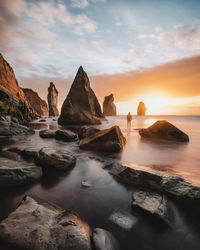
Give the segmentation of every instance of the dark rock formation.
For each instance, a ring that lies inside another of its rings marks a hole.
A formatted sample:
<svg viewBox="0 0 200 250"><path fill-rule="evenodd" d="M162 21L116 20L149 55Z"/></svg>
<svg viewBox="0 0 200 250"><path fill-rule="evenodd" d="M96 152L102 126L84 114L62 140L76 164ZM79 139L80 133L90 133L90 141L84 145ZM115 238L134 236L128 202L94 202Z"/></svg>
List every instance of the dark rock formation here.
<svg viewBox="0 0 200 250"><path fill-rule="evenodd" d="M0 55L0 117L10 116L13 117L17 118L17 119L20 123L24 123L33 119L37 117L37 114L31 109L27 100L24 93L18 84L17 80L16 80L14 72L10 65L8 64L1 54Z"/></svg>
<svg viewBox="0 0 200 250"><path fill-rule="evenodd" d="M64 127L64 128L68 130L70 130L77 134L78 134L79 139L84 139L82 138L88 137L96 133L97 132L101 130L91 126L79 126L69 125Z"/></svg>
<svg viewBox="0 0 200 250"><path fill-rule="evenodd" d="M40 116L48 115L49 114L48 107L46 101L41 99L38 94L39 93L35 92L31 89L26 88L22 88L22 89L25 94L26 98L28 101L31 108Z"/></svg>
<svg viewBox="0 0 200 250"><path fill-rule="evenodd" d="M117 243L115 239L111 233L103 229L99 228L95 228L93 232L93 241L95 248L95 250L117 250L119 249L117 245Z"/></svg>
<svg viewBox="0 0 200 250"><path fill-rule="evenodd" d="M49 116L58 116L59 114L57 107L58 92L54 84L52 83L54 82L50 82L50 85L48 89L48 97L47 95L49 110Z"/></svg>
<svg viewBox="0 0 200 250"><path fill-rule="evenodd" d="M141 129L140 128L139 133L142 138L154 139L161 140L175 141L182 142L188 142L190 137L170 123L164 120L160 120L156 122L148 128L146 129Z"/></svg>
<svg viewBox="0 0 200 250"><path fill-rule="evenodd" d="M133 201L132 205L134 208L138 208L147 212L151 214L157 215L159 217L168 225L173 227L174 221L174 216L171 202L169 200L165 195L150 191L139 189L141 190L135 190L133 193Z"/></svg>
<svg viewBox="0 0 200 250"><path fill-rule="evenodd" d="M105 96L103 104L103 112L104 116L116 116L117 114L116 109L116 105L114 103L114 98L113 94L108 95L110 96Z"/></svg>
<svg viewBox="0 0 200 250"><path fill-rule="evenodd" d="M49 129L44 129L46 130L41 130L39 133L40 137L43 138L54 138L55 136L55 132L57 131Z"/></svg>
<svg viewBox="0 0 200 250"><path fill-rule="evenodd" d="M70 170L74 167L76 162L76 158L68 153L60 153L56 152L56 150L49 148L43 148L36 154L35 159L36 164L37 164L42 167L45 172L48 173L48 172L56 170L57 171L66 171Z"/></svg>
<svg viewBox="0 0 200 250"><path fill-rule="evenodd" d="M145 102L140 102L137 110L137 115L140 116L145 116L147 108L146 107L144 103Z"/></svg>
<svg viewBox="0 0 200 250"><path fill-rule="evenodd" d="M6 158L0 158L0 188L8 188L17 186L25 184L38 179L42 176L42 170L41 168L30 163L16 161Z"/></svg>
<svg viewBox="0 0 200 250"><path fill-rule="evenodd" d="M95 94L91 88L89 79L82 67L80 67L73 82L70 90L62 106L61 113L61 114L58 120L58 123L62 125L68 125L72 124L75 125L100 124L101 122L98 118L103 116L100 105Z"/></svg>
<svg viewBox="0 0 200 250"><path fill-rule="evenodd" d="M69 130L57 130L55 134L55 138L56 140L60 140L68 142L76 141L78 138L77 134L76 134Z"/></svg>
<svg viewBox="0 0 200 250"><path fill-rule="evenodd" d="M35 133L34 130L31 129L25 126L23 126L17 123L5 121L0 121L0 136L9 136L18 135L16 136L27 134L33 134Z"/></svg>
<svg viewBox="0 0 200 250"><path fill-rule="evenodd" d="M118 126L113 126L112 128L108 129L102 130L96 133L89 137L82 139L79 146L82 149L98 151L111 152L118 152L122 150L126 142L126 140Z"/></svg>
<svg viewBox="0 0 200 250"><path fill-rule="evenodd" d="M200 187L194 185L180 176L171 174L167 172L156 170L155 168L151 168L151 166L147 166L132 164L125 164L121 165L121 164L116 163L111 165L106 169L109 169L109 173L118 181L127 185L133 186L137 186L146 188L157 191L182 199L200 199Z"/></svg>
<svg viewBox="0 0 200 250"><path fill-rule="evenodd" d="M62 209L56 206L38 198L30 196L25 196L20 204L14 212L13 212L5 219L0 224L0 237L3 241L8 243L9 249L28 249L55 250L59 249L74 250L91 250L90 235L90 229L87 223L83 222L78 216L71 212Z"/></svg>

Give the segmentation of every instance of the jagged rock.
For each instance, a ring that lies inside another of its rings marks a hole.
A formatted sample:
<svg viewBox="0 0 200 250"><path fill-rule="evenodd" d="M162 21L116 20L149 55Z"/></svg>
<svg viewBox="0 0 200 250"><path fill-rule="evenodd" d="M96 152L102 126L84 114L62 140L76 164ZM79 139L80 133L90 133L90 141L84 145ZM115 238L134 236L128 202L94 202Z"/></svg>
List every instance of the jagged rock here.
<svg viewBox="0 0 200 250"><path fill-rule="evenodd" d="M106 230L99 228L95 228L93 232L93 241L95 248L95 250L117 250L119 249L117 245L117 243L115 239L111 233Z"/></svg>
<svg viewBox="0 0 200 250"><path fill-rule="evenodd" d="M105 96L103 104L103 114L106 116L116 116L117 114L116 109L116 105L114 103L114 98L113 94L108 95L110 96Z"/></svg>
<svg viewBox="0 0 200 250"><path fill-rule="evenodd" d="M22 89L25 94L27 100L28 100L30 107L32 107L32 108L37 114L41 116L48 115L49 111L48 112L48 107L46 101L41 99L38 94L39 93L35 92L31 89L26 88L22 88Z"/></svg>
<svg viewBox="0 0 200 250"><path fill-rule="evenodd" d="M76 125L99 124L102 122L97 118L103 117L103 114L102 114L100 105L95 94L91 88L89 79L82 67L80 67L73 82L70 90L62 106L61 113L61 114L58 120L58 123L62 125L69 125L71 124Z"/></svg>
<svg viewBox="0 0 200 250"><path fill-rule="evenodd" d="M29 163L16 161L6 158L0 158L0 188L7 188L21 185L32 182L33 181L39 179L42 175L42 169L39 167Z"/></svg>
<svg viewBox="0 0 200 250"><path fill-rule="evenodd" d="M49 116L58 116L59 114L57 107L58 92L54 84L52 83L54 82L50 82L50 85L48 89L48 95L47 100L48 98L49 112Z"/></svg>
<svg viewBox="0 0 200 250"><path fill-rule="evenodd" d="M92 150L96 151L113 152L118 152L122 150L126 142L126 140L118 126L114 126L109 129L102 130L96 133L89 137L82 139L79 146L81 149Z"/></svg>
<svg viewBox="0 0 200 250"><path fill-rule="evenodd" d="M18 135L16 136L27 134L33 134L35 133L34 130L33 130L29 128L16 123L4 121L0 121L0 136L11 136Z"/></svg>
<svg viewBox="0 0 200 250"><path fill-rule="evenodd" d="M65 211L62 209L41 199L31 196L25 196L16 210L0 223L0 237L3 241L8 243L9 247L14 247L22 249L55 250L59 249L74 250L91 250L90 235L90 229L87 223L83 222L79 217L72 212Z"/></svg>
<svg viewBox="0 0 200 250"><path fill-rule="evenodd" d="M48 173L48 172L56 170L57 171L66 171L70 170L74 167L76 162L76 158L68 153L59 153L55 150L51 148L43 148L36 154L35 159L36 164L37 164L42 167L44 171Z"/></svg>
<svg viewBox="0 0 200 250"><path fill-rule="evenodd" d="M55 136L55 132L57 131L49 129L44 129L46 130L41 130L39 133L40 137L45 138L54 138Z"/></svg>
<svg viewBox="0 0 200 250"><path fill-rule="evenodd" d="M69 130L57 130L55 133L55 139L58 140L62 140L66 142L69 142L76 141L78 138L77 134L76 134Z"/></svg>
<svg viewBox="0 0 200 250"><path fill-rule="evenodd" d="M168 172L161 171L156 169L155 166L148 166L133 164L120 164L114 163L116 164L111 165L107 168L112 176L117 180L122 183L126 185L143 187L173 196L177 198L184 199L200 199L200 186L196 186L189 182L189 181L178 175L174 175Z"/></svg>
<svg viewBox="0 0 200 250"><path fill-rule="evenodd" d="M18 84L18 83L15 77L14 71L0 53L0 116L4 116L8 115L12 117L16 117L20 122L26 122L31 120L37 117L37 114L31 109L27 100L24 93Z"/></svg>
<svg viewBox="0 0 200 250"><path fill-rule="evenodd" d="M147 108L146 107L144 103L145 102L140 102L137 109L137 115L140 116L145 116Z"/></svg>
<svg viewBox="0 0 200 250"><path fill-rule="evenodd" d="M145 189L141 189L139 190L135 190L133 193L133 201L132 205L134 208L138 208L147 212L151 214L157 215L159 217L168 225L172 227L173 227L174 221L174 216L171 202L169 200L165 195L150 191L144 190Z"/></svg>
<svg viewBox="0 0 200 250"><path fill-rule="evenodd" d="M142 138L154 139L161 140L175 141L182 142L188 142L189 140L189 136L177 128L172 124L165 120L159 120L149 127L145 129L141 129L140 128L139 133Z"/></svg>

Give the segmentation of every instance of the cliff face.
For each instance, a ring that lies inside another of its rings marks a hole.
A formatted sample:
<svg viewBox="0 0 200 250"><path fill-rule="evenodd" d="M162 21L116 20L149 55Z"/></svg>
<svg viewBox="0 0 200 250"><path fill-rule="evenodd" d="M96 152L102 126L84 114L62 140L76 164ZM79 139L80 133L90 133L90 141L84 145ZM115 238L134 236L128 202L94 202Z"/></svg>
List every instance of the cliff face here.
<svg viewBox="0 0 200 250"><path fill-rule="evenodd" d="M50 85L48 89L48 97L47 95L49 110L49 116L58 116L59 114L57 107L58 92L54 84L52 83L54 82L50 82Z"/></svg>
<svg viewBox="0 0 200 250"><path fill-rule="evenodd" d="M101 110L101 107L96 96L94 92L91 88L89 79L86 73L83 69L84 68L80 67L73 82L70 90L62 106L61 113L61 114L58 120L59 124L65 125L74 124L80 125L89 124L99 124L102 122L97 118L100 117L104 117Z"/></svg>
<svg viewBox="0 0 200 250"><path fill-rule="evenodd" d="M41 116L46 115L48 115L49 111L48 112L48 107L46 101L41 99L38 94L39 93L35 92L31 89L24 88L22 89L25 94L26 97L29 103L29 104L36 113Z"/></svg>
<svg viewBox="0 0 200 250"><path fill-rule="evenodd" d="M116 116L117 114L116 109L116 105L114 103L114 98L113 94L108 95L110 96L105 96L103 104L103 114L106 116Z"/></svg>
<svg viewBox="0 0 200 250"><path fill-rule="evenodd" d="M0 115L1 117L6 116L10 116L15 117L21 122L25 122L33 119L37 116L31 108L26 98L24 93L18 84L18 83L15 77L14 71L0 53Z"/></svg>
<svg viewBox="0 0 200 250"><path fill-rule="evenodd" d="M140 116L145 116L147 108L146 107L144 103L145 102L140 102L137 110L137 115Z"/></svg>

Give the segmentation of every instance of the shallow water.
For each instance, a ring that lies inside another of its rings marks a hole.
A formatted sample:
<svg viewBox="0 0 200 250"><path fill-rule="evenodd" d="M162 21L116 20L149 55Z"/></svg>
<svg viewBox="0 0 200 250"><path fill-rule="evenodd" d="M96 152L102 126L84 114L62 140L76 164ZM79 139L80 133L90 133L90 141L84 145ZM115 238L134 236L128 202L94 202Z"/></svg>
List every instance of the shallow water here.
<svg viewBox="0 0 200 250"><path fill-rule="evenodd" d="M36 195L60 206L63 208L72 210L78 213L92 227L100 227L110 230L116 237L120 245L122 250L130 250L134 249L139 250L161 250L159 249L169 250L174 249L179 250L200 249L199 204L185 204L178 202L174 203L174 211L176 215L174 229L167 228L163 222L154 217L145 215L131 209L132 195L133 189L128 188L118 183L109 175L107 171L102 169L103 166L114 159L121 158L121 162L155 165L164 171L174 172L185 176L193 182L199 183L200 177L200 153L200 117L185 117L181 116L155 117L133 117L131 132L126 130L126 120L124 116L111 117L99 127L104 128L114 125L119 125L127 139L127 143L124 150L121 154L103 154L79 150L77 143L67 143L50 139L43 139L39 137L39 130L36 130L35 135L20 137L8 141L0 139L5 148L16 146L41 148L47 146L62 150L69 151L77 156L77 162L75 168L70 172L63 176L51 176L31 185L0 192L0 220L6 217L9 213L15 209L25 194L31 194ZM140 140L137 129L147 127L159 119L166 119L188 134L190 138L190 142L186 144L152 142ZM127 233L119 233L114 230L108 222L108 218L115 209L121 209L133 215L138 220L131 231ZM90 181L93 186L86 188L82 187L81 182L85 180ZM57 128L57 123L50 118L46 122L53 128ZM38 129L38 125L33 125Z"/></svg>

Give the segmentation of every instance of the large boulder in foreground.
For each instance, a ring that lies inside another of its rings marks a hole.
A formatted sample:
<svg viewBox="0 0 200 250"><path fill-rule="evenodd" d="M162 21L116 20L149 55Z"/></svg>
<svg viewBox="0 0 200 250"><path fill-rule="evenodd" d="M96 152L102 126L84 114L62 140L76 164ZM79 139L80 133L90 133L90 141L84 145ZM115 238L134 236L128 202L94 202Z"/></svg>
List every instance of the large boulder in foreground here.
<svg viewBox="0 0 200 250"><path fill-rule="evenodd" d="M133 193L133 201L132 206L133 208L137 208L144 211L154 215L156 215L160 218L168 225L172 227L173 227L174 220L174 216L171 202L169 200L165 195L157 193L152 191L148 191L144 189L139 189L141 190L135 190Z"/></svg>
<svg viewBox="0 0 200 250"><path fill-rule="evenodd" d="M58 92L54 84L52 83L54 82L50 82L50 85L48 89L48 97L47 95L49 110L49 116L58 116L59 114L57 107L58 97Z"/></svg>
<svg viewBox="0 0 200 250"><path fill-rule="evenodd" d="M76 158L68 153L59 153L55 150L51 148L45 147L47 148L42 148L35 156L35 161L38 165L42 167L45 172L56 171L66 171L70 170L74 167L76 162Z"/></svg>
<svg viewBox="0 0 200 250"><path fill-rule="evenodd" d="M103 114L106 116L116 116L117 114L116 109L116 105L114 103L114 98L113 94L108 95L110 96L105 96L103 104Z"/></svg>
<svg viewBox="0 0 200 250"><path fill-rule="evenodd" d="M154 167L142 165L132 164L123 164L115 163L108 166L109 173L117 180L122 183L126 185L133 186L137 186L147 188L153 190L173 196L177 198L184 199L200 199L200 186L196 186L189 182L189 181L178 175L174 175L170 173L155 169L155 165Z"/></svg>
<svg viewBox="0 0 200 250"><path fill-rule="evenodd" d="M39 167L29 163L24 162L16 161L6 158L0 158L0 188L8 188L26 184L38 179L42 176L42 169Z"/></svg>
<svg viewBox="0 0 200 250"><path fill-rule="evenodd" d="M108 152L120 152L123 148L126 142L126 140L118 126L114 126L108 129L102 130L96 133L89 137L85 138L80 141L80 143L79 147L82 149L90 150Z"/></svg>
<svg viewBox="0 0 200 250"><path fill-rule="evenodd" d="M60 116L58 120L58 123L62 125L71 125L69 124L80 125L95 124L99 124L102 122L97 118L104 117L102 113L100 105L96 96L90 86L90 82L88 77L86 73L83 69L84 68L80 67L73 82L69 92L62 106L61 112Z"/></svg>
<svg viewBox="0 0 200 250"><path fill-rule="evenodd" d="M144 103L145 102L140 102L137 109L137 115L140 116L145 116L147 108L146 107Z"/></svg>
<svg viewBox="0 0 200 250"><path fill-rule="evenodd" d="M14 135L18 136L28 134L32 134L36 133L32 129L25 126L21 125L17 123L4 121L0 121L0 136L14 136Z"/></svg>
<svg viewBox="0 0 200 250"><path fill-rule="evenodd" d="M174 141L181 142L188 142L189 140L189 138L187 134L177 128L172 124L165 120L159 120L149 127L145 129L140 129L139 132L140 136L143 138L153 139L160 140Z"/></svg>
<svg viewBox="0 0 200 250"><path fill-rule="evenodd" d="M0 238L7 243L9 247L15 247L11 249L19 249L55 250L59 249L74 250L91 250L90 235L90 229L87 223L83 222L78 216L71 212L64 211L56 206L38 198L29 196L25 196L20 204L14 212L13 212L5 219L0 224Z"/></svg>

